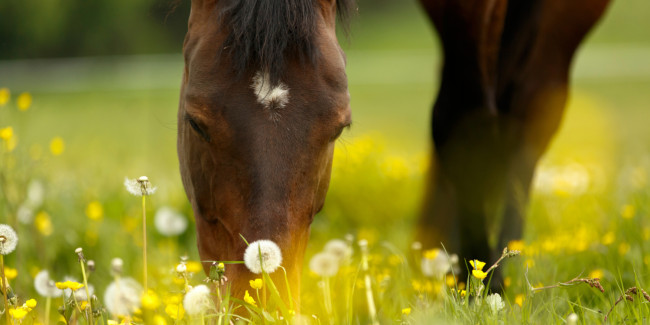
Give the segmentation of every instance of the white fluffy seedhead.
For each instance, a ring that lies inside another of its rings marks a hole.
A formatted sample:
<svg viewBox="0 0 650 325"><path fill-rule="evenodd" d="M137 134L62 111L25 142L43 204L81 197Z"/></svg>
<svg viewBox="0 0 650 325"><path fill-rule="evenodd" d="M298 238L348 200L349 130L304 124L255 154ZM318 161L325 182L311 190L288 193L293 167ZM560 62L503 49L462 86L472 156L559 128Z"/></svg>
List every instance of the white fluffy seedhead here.
<svg viewBox="0 0 650 325"><path fill-rule="evenodd" d="M44 297L49 298L56 298L61 296L63 292L60 289L56 288L55 282L51 278L47 270L42 270L35 276L34 281L34 286L38 294Z"/></svg>
<svg viewBox="0 0 650 325"><path fill-rule="evenodd" d="M133 195L137 196L150 195L154 194L158 187L153 187L146 176L143 176L137 179L133 179L125 178L124 185L127 191Z"/></svg>
<svg viewBox="0 0 650 325"><path fill-rule="evenodd" d="M212 299L210 295L210 290L207 286L203 285L199 285L192 288L185 296L183 300L183 306L188 315L192 316L201 314L214 307Z"/></svg>
<svg viewBox="0 0 650 325"><path fill-rule="evenodd" d="M164 206L158 209L154 218L154 222L155 226L159 233L163 235L168 237L177 236L185 232L186 228L187 230L188 223L187 219L182 215L169 207Z"/></svg>
<svg viewBox="0 0 650 325"><path fill-rule="evenodd" d="M264 271L270 274L274 272L282 263L282 254L279 246L270 240L259 240L250 244L245 251L244 256L244 260L245 264L250 271L256 274L260 274Z"/></svg>
<svg viewBox="0 0 650 325"><path fill-rule="evenodd" d="M332 254L336 256L339 261L344 261L350 258L353 252L351 247L345 241L338 239L333 239L326 243L323 250Z"/></svg>
<svg viewBox="0 0 650 325"><path fill-rule="evenodd" d="M124 317L127 316L131 316L136 310L140 308L142 292L143 292L142 286L135 280L131 278L120 278L110 283L106 290L104 297L104 303L107 309L112 315Z"/></svg>
<svg viewBox="0 0 650 325"><path fill-rule="evenodd" d="M14 251L17 245L18 241L18 237L16 233L12 227L4 224L0 224L0 254L5 255L9 254Z"/></svg>
<svg viewBox="0 0 650 325"><path fill-rule="evenodd" d="M312 272L322 277L331 277L335 276L338 272L339 266L339 257L329 252L322 252L313 256L310 261L309 266Z"/></svg>

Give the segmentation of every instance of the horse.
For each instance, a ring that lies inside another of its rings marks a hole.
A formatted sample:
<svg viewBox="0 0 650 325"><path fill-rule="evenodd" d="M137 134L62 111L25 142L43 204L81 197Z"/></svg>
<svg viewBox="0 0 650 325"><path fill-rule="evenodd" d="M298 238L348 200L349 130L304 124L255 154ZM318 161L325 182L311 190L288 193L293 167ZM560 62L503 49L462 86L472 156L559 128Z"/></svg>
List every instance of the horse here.
<svg viewBox="0 0 650 325"><path fill-rule="evenodd" d="M610 0L537 0L517 1L495 0L419 0L437 31L442 44L443 60L438 95L433 107L431 135L433 147L422 216L419 222L418 237L425 247L444 245L449 252L457 252L463 258L495 262L509 242L521 238L526 207L536 164L545 151L559 127L568 96L570 66L577 48L588 32L604 13ZM492 279L493 289L500 289L501 279L498 273Z"/></svg>
<svg viewBox="0 0 650 325"><path fill-rule="evenodd" d="M353 0L192 0L187 32L183 45L184 66L177 118L177 150L182 182L195 215L198 251L202 260L236 261L243 259L247 241L271 240L279 246L291 288L290 292L277 285L285 299L290 295L298 304L302 263L314 215L322 208L329 183L335 141L351 123L347 77L345 71L346 57L337 40L336 31L337 16L345 25L354 7ZM259 277L240 264L226 265L225 275L231 287L231 296L242 298L250 280ZM285 283L280 271L270 274L276 283ZM209 272L210 263L204 263L205 272Z"/></svg>

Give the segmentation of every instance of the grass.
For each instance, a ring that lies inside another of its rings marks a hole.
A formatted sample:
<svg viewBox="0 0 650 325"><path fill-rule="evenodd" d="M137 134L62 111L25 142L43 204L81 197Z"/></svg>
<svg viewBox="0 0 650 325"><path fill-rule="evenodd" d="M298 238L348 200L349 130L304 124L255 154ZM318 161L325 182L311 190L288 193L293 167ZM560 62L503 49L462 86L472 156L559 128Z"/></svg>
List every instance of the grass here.
<svg viewBox="0 0 650 325"><path fill-rule="evenodd" d="M388 24L387 16L374 12L355 21L352 43L347 47L354 125L337 146L331 184L324 210L315 219L305 262L301 313L314 324L337 323L367 324L373 320L366 301L369 282L379 323L563 323L575 312L582 324L601 323L611 308L609 323L644 323L650 311L640 290L628 294L634 301L624 299L629 287L648 289L650 207L647 112L650 75L645 57L649 50L645 29L637 26L646 3L615 1L608 16L581 51L575 67L573 95L561 131L543 160L529 210L521 256L510 258L501 266L510 282L503 295L505 307L495 315L475 298L462 299L442 280L422 274L423 251L412 250L412 230L417 217L427 159L430 108L435 94L437 51L426 20L412 5L391 11L397 24ZM175 115L182 61L178 54L117 58L92 58L44 61L0 62L0 86L12 89L12 101L0 109L0 128L13 125L19 145L10 153L1 153L0 172L6 177L1 186L4 198L0 198L1 223L6 223L26 197L29 183L38 179L45 187L44 203L33 209L34 219L17 225L20 242L16 252L6 256L5 264L18 272L10 281L18 308L30 298L37 298L38 306L23 319L23 325L45 321L45 299L35 293L32 280L39 270L47 269L58 282L68 275L82 279L75 248L84 247L84 256L97 264L87 279L103 304L105 290L115 277L110 267L112 258L119 257L124 261L122 276L141 280L141 201L129 195L122 187L124 176L147 175L160 190L148 198L150 285L159 304L148 295L136 317L174 324L171 311L179 306L188 285L197 286L206 277L198 267L191 210L182 191L175 152ZM309 260L333 238L343 239L350 233L353 254L329 281L332 309L331 313L324 303L323 279L307 269ZM153 214L165 205L173 207L189 219L189 229L169 239L153 229ZM259 299L253 294L259 309L250 308L240 297L223 297L237 314L248 306L260 320L278 320L277 307L261 311ZM536 291L532 288L566 282L576 278L599 277L605 293L583 283ZM30 90L35 101L28 111L18 112L14 106L17 93ZM65 140L65 149L60 156L49 151L50 140L57 136ZM368 241L368 272L362 269L364 256L356 242L361 239ZM187 256L187 272L172 272L182 256ZM101 213L88 213L90 204L100 205ZM54 309L49 315L53 324L58 318ZM54 299L53 306L61 306L61 299Z"/></svg>

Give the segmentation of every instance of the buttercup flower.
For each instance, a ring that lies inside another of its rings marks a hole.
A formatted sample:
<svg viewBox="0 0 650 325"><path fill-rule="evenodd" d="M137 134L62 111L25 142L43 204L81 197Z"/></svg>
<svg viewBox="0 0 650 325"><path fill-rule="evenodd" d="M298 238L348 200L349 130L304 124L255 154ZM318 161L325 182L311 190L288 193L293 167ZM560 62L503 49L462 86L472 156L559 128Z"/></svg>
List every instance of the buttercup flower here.
<svg viewBox="0 0 650 325"><path fill-rule="evenodd" d="M105 292L104 299L104 304L107 309L112 315L121 316L130 316L138 308L140 308L141 304L142 287L138 282L131 278L121 278L110 283Z"/></svg>
<svg viewBox="0 0 650 325"><path fill-rule="evenodd" d="M263 282L261 278L258 278L254 280L250 280L249 283L251 287L252 288L257 290L262 288L263 286Z"/></svg>
<svg viewBox="0 0 650 325"><path fill-rule="evenodd" d="M406 316L410 315L411 311L411 308L403 308L402 310L402 314L404 315L408 315Z"/></svg>
<svg viewBox="0 0 650 325"><path fill-rule="evenodd" d="M326 252L322 252L313 256L310 261L309 266L312 271L316 274L323 277L331 277L336 275L339 267L338 262L338 257L332 253Z"/></svg>
<svg viewBox="0 0 650 325"><path fill-rule="evenodd" d="M250 244L245 251L244 256L244 260L245 264L250 271L256 274L260 274L264 271L270 274L274 272L282 263L282 254L280 248L273 241L267 240L259 240ZM261 258L259 257L261 252Z"/></svg>
<svg viewBox="0 0 650 325"><path fill-rule="evenodd" d="M469 262L475 270L480 270L482 271L486 263L475 259L476 260L470 260Z"/></svg>
<svg viewBox="0 0 650 325"><path fill-rule="evenodd" d="M188 315L199 315L203 313L209 309L213 307L213 302L210 296L210 290L207 286L203 285L199 285L192 288L185 296L183 300L183 306Z"/></svg>
<svg viewBox="0 0 650 325"><path fill-rule="evenodd" d="M34 286L38 294L44 297L49 298L56 298L61 296L63 292L57 288L54 281L50 277L48 270L43 270L38 273L34 279Z"/></svg>
<svg viewBox="0 0 650 325"><path fill-rule="evenodd" d="M18 241L18 237L16 233L13 228L8 225L0 224L0 254L5 255L9 254L14 251L17 245Z"/></svg>
<svg viewBox="0 0 650 325"><path fill-rule="evenodd" d="M352 256L352 250L350 246L344 241L339 239L333 239L326 243L324 247L323 251L330 253L334 255L338 258L339 262L348 259Z"/></svg>
<svg viewBox="0 0 650 325"><path fill-rule="evenodd" d="M168 207L161 207L156 213L154 218L154 222L155 226L159 233L163 235L168 237L177 236L185 232L187 228L188 222L186 218L182 215L174 210Z"/></svg>
<svg viewBox="0 0 650 325"><path fill-rule="evenodd" d="M249 294L248 290L246 290L245 293L244 300L245 302L254 306L256 306L256 303L253 297Z"/></svg>
<svg viewBox="0 0 650 325"><path fill-rule="evenodd" d="M132 194L136 196L150 195L154 194L157 188L152 186L147 176L142 176L137 179L133 179L125 178L124 185L127 191Z"/></svg>
<svg viewBox="0 0 650 325"><path fill-rule="evenodd" d="M481 280L485 279L487 277L487 273L484 272L480 270L472 270L472 275L477 278Z"/></svg>

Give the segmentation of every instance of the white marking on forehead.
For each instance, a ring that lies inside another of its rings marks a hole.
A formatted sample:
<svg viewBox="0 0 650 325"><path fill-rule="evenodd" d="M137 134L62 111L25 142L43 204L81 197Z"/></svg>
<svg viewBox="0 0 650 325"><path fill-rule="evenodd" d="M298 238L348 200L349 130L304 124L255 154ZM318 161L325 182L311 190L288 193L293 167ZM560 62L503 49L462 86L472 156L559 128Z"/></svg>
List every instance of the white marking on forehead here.
<svg viewBox="0 0 650 325"><path fill-rule="evenodd" d="M271 89L271 82L268 73L257 72L253 79L253 82L251 86L257 98L257 101L266 108L282 108L289 102L289 88L284 83L280 82L275 87Z"/></svg>

